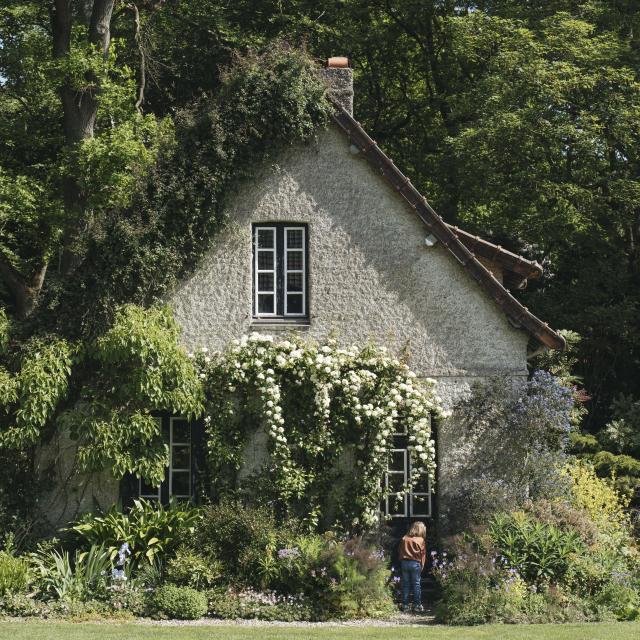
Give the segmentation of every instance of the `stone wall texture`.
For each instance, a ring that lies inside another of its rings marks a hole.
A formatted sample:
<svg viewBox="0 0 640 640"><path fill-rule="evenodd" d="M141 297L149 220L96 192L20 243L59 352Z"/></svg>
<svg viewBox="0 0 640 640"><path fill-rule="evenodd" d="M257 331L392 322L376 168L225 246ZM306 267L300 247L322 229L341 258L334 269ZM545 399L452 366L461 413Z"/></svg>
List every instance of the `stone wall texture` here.
<svg viewBox="0 0 640 640"><path fill-rule="evenodd" d="M438 379L440 396L450 407L477 382L493 375L526 376L527 333L514 327L442 245L425 246L426 229L418 217L351 146L343 134L331 126L314 144L292 147L239 188L228 210L228 226L217 238L200 267L169 296L188 348L206 347L213 350L224 350L231 340L253 331L275 335L296 331L321 341L330 335L347 344L374 341L397 353L404 352L417 375ZM308 223L309 255L309 322L296 325L254 320L252 314L252 223L280 222ZM442 512L455 506L447 504L447 497L464 476L464 462L450 450L456 437L455 415L438 429L439 484L438 493Z"/></svg>

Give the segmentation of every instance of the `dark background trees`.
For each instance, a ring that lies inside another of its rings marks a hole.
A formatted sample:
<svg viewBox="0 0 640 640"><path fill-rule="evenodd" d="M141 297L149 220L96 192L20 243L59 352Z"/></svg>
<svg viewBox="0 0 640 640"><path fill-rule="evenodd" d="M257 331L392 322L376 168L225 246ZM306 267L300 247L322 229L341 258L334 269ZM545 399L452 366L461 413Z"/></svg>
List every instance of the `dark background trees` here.
<svg viewBox="0 0 640 640"><path fill-rule="evenodd" d="M459 1L441 0L178 0L127 2L113 0L36 2L9 0L0 11L0 297L11 315L25 319L24 333L53 329L73 298L74 315L90 325L96 308L111 306L97 295L71 298L69 291L122 279L123 261L108 258L119 247L138 247L142 290L151 290L161 268L177 251L164 234L146 233L158 221L156 188L167 175L167 146L182 143L199 129L190 127L195 102L219 91L223 69L240 53L283 39L306 50L319 61L331 55L348 55L355 70L357 118L412 179L443 217L544 264L545 276L520 295L525 303L553 326L580 333L574 369L591 398L582 428L598 437L580 445L592 452L604 445L616 455L637 454L640 425L640 195L638 145L640 130L640 4L634 0ZM197 233L185 220L180 233Z"/></svg>

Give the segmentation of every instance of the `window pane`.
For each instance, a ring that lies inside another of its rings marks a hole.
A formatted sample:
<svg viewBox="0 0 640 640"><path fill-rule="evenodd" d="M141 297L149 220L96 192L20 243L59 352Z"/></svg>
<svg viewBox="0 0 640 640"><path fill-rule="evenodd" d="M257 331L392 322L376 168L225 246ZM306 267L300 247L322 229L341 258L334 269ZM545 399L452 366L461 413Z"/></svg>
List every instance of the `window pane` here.
<svg viewBox="0 0 640 640"><path fill-rule="evenodd" d="M388 510L388 514L394 516L392 515L406 516L406 510L405 506L406 500L406 496L400 495L390 495L388 498L389 509Z"/></svg>
<svg viewBox="0 0 640 640"><path fill-rule="evenodd" d="M173 443L190 443L190 429L189 420L175 419L172 422L173 433L172 438Z"/></svg>
<svg viewBox="0 0 640 640"><path fill-rule="evenodd" d="M302 296L301 294L287 294L287 313L292 314L299 314L303 313Z"/></svg>
<svg viewBox="0 0 640 640"><path fill-rule="evenodd" d="M258 251L258 269L263 270L273 270L274 266L274 253L271 251Z"/></svg>
<svg viewBox="0 0 640 640"><path fill-rule="evenodd" d="M303 273L287 273L287 287L288 291L293 292L303 292Z"/></svg>
<svg viewBox="0 0 640 640"><path fill-rule="evenodd" d="M258 248L274 248L274 231L271 229L258 229Z"/></svg>
<svg viewBox="0 0 640 640"><path fill-rule="evenodd" d="M274 313L274 294L259 294L258 297L258 314L268 313L270 314Z"/></svg>
<svg viewBox="0 0 640 640"><path fill-rule="evenodd" d="M260 292L262 291L269 292L274 290L274 273L258 273L258 291Z"/></svg>
<svg viewBox="0 0 640 640"><path fill-rule="evenodd" d="M190 445L181 445L179 446L174 446L172 453L172 467L176 469L190 469Z"/></svg>
<svg viewBox="0 0 640 640"><path fill-rule="evenodd" d="M394 450L391 454L389 469L395 471L405 471L405 450Z"/></svg>
<svg viewBox="0 0 640 640"><path fill-rule="evenodd" d="M172 495L177 496L190 496L190 472L172 472Z"/></svg>
<svg viewBox="0 0 640 640"><path fill-rule="evenodd" d="M388 490L392 493L399 493L404 491L404 474L388 474Z"/></svg>
<svg viewBox="0 0 640 640"><path fill-rule="evenodd" d="M288 229L287 232L287 248L303 248L303 229Z"/></svg>
<svg viewBox="0 0 640 640"><path fill-rule="evenodd" d="M429 495L411 495L411 509L412 507L411 516L429 516Z"/></svg>
<svg viewBox="0 0 640 640"><path fill-rule="evenodd" d="M291 251L287 253L287 270L302 270L303 266L303 255L302 251Z"/></svg>
<svg viewBox="0 0 640 640"><path fill-rule="evenodd" d="M427 475L421 475L418 480L413 490L414 492L419 493L429 493L429 483Z"/></svg>

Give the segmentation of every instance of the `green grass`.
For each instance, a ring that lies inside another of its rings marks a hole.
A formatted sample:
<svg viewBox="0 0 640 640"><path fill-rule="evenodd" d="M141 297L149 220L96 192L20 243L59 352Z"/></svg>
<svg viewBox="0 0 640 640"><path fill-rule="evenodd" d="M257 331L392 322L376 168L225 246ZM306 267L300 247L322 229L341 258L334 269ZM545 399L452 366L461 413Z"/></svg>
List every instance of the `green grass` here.
<svg viewBox="0 0 640 640"><path fill-rule="evenodd" d="M192 626L172 627L153 625L142 625L108 622L100 624L80 623L53 623L37 621L13 622L0 622L0 640L248 640L360 640L551 640L637 640L640 636L640 623L573 624L569 625L488 625L476 627L448 627L438 626L406 627L357 627L335 626L314 627L242 626Z"/></svg>

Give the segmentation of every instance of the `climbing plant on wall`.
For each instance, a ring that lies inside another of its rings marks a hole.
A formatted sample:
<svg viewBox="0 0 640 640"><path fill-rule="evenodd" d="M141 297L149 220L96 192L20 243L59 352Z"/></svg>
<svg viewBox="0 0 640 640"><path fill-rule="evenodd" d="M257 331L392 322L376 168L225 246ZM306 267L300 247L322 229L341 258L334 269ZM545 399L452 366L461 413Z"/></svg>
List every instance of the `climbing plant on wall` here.
<svg viewBox="0 0 640 640"><path fill-rule="evenodd" d="M225 353L210 355L204 350L193 356L203 378L206 398L205 423L209 468L209 490L219 496L236 488L249 441L257 432L266 434L267 456L252 478L240 477L239 485L249 491L259 488L252 497L277 503L284 511L306 516L312 523L332 512L333 520L347 528L371 525L377 517L379 503L385 491L381 483L393 445L393 433L406 429L414 464L405 491L414 485L422 473L434 478L435 449L432 437L432 418L446 415L435 392L433 380L419 380L406 364L374 345L344 348L331 340L322 345L296 337L277 342L270 336L252 334L234 342ZM330 495L336 504L328 505ZM336 490L336 485L342 485L342 492Z"/></svg>
<svg viewBox="0 0 640 640"><path fill-rule="evenodd" d="M20 455L58 433L68 433L77 444L77 471L94 471L109 469L117 478L131 472L150 481L162 480L168 460L168 451L157 423L151 416L151 411L164 410L187 416L198 416L202 410L202 388L195 368L178 341L179 329L169 309L164 307L145 309L131 304L117 308L112 326L94 341L80 345L57 339L31 341L13 363L14 372L0 366L0 451ZM0 313L0 323L4 322L6 335L8 325Z"/></svg>

